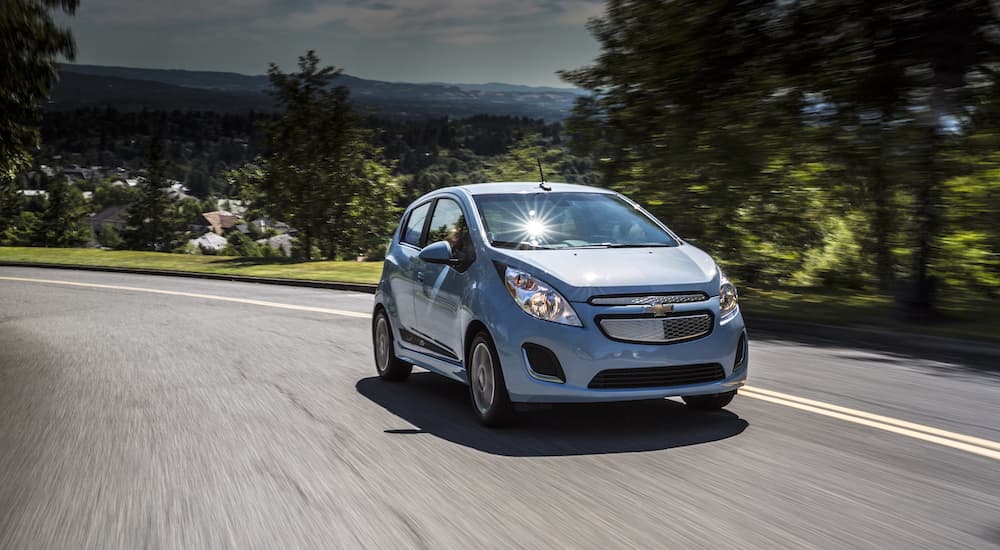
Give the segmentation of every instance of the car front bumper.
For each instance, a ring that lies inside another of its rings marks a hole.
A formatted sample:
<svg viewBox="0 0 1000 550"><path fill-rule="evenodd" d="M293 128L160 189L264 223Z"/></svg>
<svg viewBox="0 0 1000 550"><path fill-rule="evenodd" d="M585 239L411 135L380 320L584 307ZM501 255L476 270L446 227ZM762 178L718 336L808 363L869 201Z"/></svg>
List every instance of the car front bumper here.
<svg viewBox="0 0 1000 550"><path fill-rule="evenodd" d="M738 389L746 383L748 368L746 329L740 312L720 324L717 298L713 298L710 306L716 315L712 332L696 340L667 344L648 344L621 342L610 339L598 327L595 318L609 309L573 303L585 327L574 327L538 320L526 315L518 323L507 323L491 328L500 358L510 397L515 402L551 403L572 402L611 402L721 393ZM722 379L709 382L661 387L649 387L618 389L598 389L587 387L599 372L614 369L635 369L679 366L720 364L725 374ZM542 346L552 351L558 359L566 378L564 383L541 379L533 373L522 347L526 343ZM742 355L740 364L736 365L737 355ZM743 335L742 354L739 349Z"/></svg>

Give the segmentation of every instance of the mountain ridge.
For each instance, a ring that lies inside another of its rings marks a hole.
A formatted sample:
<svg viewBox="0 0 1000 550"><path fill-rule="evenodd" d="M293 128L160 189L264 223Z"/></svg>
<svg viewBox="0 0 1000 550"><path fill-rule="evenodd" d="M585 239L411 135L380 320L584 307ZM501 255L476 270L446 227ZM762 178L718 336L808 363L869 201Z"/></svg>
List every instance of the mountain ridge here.
<svg viewBox="0 0 1000 550"><path fill-rule="evenodd" d="M192 109L219 110L229 112L245 110L274 110L273 101L264 93L271 87L267 75L245 75L240 73L216 71L195 71L183 69L157 69L71 64L62 64L61 69L62 79L46 108L58 110L109 105L126 109ZM354 103L392 118L422 118L438 116L451 117L490 114L560 120L568 115L579 90L494 83L481 84L413 83L372 80L342 74L334 82L349 87Z"/></svg>

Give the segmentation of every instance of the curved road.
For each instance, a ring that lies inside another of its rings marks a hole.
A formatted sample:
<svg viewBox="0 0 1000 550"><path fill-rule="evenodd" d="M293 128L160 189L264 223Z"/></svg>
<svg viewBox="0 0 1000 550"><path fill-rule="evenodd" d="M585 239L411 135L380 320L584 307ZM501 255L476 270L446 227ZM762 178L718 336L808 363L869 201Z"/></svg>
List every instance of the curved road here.
<svg viewBox="0 0 1000 550"><path fill-rule="evenodd" d="M997 548L1000 536L1000 374L959 360L941 361L851 348L849 343L788 341L755 333L751 349L751 387L724 412L694 415L672 400L605 406L571 406L525 412L517 426L497 432L475 424L463 386L420 372L403 384L384 384L372 377L367 295L239 283L52 270L0 268L0 548L512 548Z"/></svg>

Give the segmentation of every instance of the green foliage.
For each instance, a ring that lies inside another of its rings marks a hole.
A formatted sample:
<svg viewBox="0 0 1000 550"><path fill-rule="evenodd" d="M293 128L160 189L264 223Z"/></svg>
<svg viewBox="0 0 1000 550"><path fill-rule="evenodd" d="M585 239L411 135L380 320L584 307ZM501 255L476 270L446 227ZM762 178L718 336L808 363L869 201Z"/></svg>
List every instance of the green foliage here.
<svg viewBox="0 0 1000 550"><path fill-rule="evenodd" d="M78 187L69 184L64 178L59 178L49 186L48 196L45 209L37 225L35 242L40 245L51 247L70 247L79 246L88 242L92 239L92 233L86 218L89 213L89 207Z"/></svg>
<svg viewBox="0 0 1000 550"><path fill-rule="evenodd" d="M36 156L40 163L62 165L74 163L85 166L96 165L137 169L145 166L150 144L154 138L160 137L166 166L164 176L185 183L192 195L201 199L212 196L235 195L228 187L222 172L250 162L264 151L266 137L260 123L273 119L273 115L256 113L231 114L208 112L174 111L122 111L108 109L83 109L71 112L46 112L41 122L42 147Z"/></svg>
<svg viewBox="0 0 1000 550"><path fill-rule="evenodd" d="M56 10L72 14L78 4L77 0L4 0L0 5L0 90L0 183L11 179L30 162L32 152L39 147L38 116L38 103L46 98L58 78L56 58L61 56L71 60L75 53L74 41L69 31L58 26L51 12Z"/></svg>
<svg viewBox="0 0 1000 550"><path fill-rule="evenodd" d="M299 59L298 73L285 74L273 63L269 70L273 95L285 112L267 127L270 153L265 160L263 177L249 194L256 195L258 205L274 218L283 220L299 230L305 259L314 258L313 248L318 247L322 256L333 258L362 251L371 244L371 235L383 233L393 217L396 189L388 179L389 169L379 166L381 152L372 145L372 132L364 128L349 106L347 88L332 84L341 71L332 67L319 68L319 58L311 51Z"/></svg>
<svg viewBox="0 0 1000 550"><path fill-rule="evenodd" d="M220 254L225 255L247 257L261 257L265 255L263 248L271 249L266 244L262 247L255 242L252 238L238 231L233 231L227 238L228 244Z"/></svg>
<svg viewBox="0 0 1000 550"><path fill-rule="evenodd" d="M29 211L22 211L14 216L0 234L0 244L7 246L26 246L35 244L35 239L38 233L38 228L40 224L39 216L35 212Z"/></svg>
<svg viewBox="0 0 1000 550"><path fill-rule="evenodd" d="M24 201L23 198L19 193L19 187L16 180L12 178L5 178L0 175L0 235L13 226L21 213ZM0 240L0 244L4 244L5 240Z"/></svg>
<svg viewBox="0 0 1000 550"><path fill-rule="evenodd" d="M118 249L124 247L124 241L116 228L109 224L104 224L98 231L97 236L96 234L97 242L103 247L113 249Z"/></svg>
<svg viewBox="0 0 1000 550"><path fill-rule="evenodd" d="M867 279L866 274L871 273L870 258L862 253L862 243L859 235L863 234L867 224L862 212L856 211L844 217L831 216L823 218L819 224L822 240L818 245L806 251L802 258L800 270L792 276L792 281L802 286L833 288L857 288Z"/></svg>
<svg viewBox="0 0 1000 550"><path fill-rule="evenodd" d="M875 282L895 292L899 276L912 286L905 303L925 311L932 301L935 275L954 285L963 277L991 286L994 270L989 250L991 230L968 231L975 222L946 215L945 204L958 199L945 182L980 170L977 163L957 153L971 149L970 137L997 127L995 66L1000 60L997 14L987 0L921 0L905 3L834 0L819 2L728 2L608 0L606 13L590 25L603 50L592 66L562 74L569 81L594 93L579 100L569 125L574 153L589 155L600 168L604 183L634 196L691 241L722 258L740 278L760 283L802 282L857 286ZM965 198L986 205L985 195Z"/></svg>
<svg viewBox="0 0 1000 550"><path fill-rule="evenodd" d="M125 230L123 237L127 248L134 250L143 250L166 251L174 249L182 239L181 235L187 222L181 215L178 204L160 189L165 186L164 176L165 166L162 149L162 140L154 138L149 151L149 167L146 178L138 187L138 194L129 206Z"/></svg>
<svg viewBox="0 0 1000 550"><path fill-rule="evenodd" d="M95 212L99 211L109 206L118 205L127 205L135 201L138 195L138 190L126 185L114 185L109 181L102 181L96 185L91 203Z"/></svg>

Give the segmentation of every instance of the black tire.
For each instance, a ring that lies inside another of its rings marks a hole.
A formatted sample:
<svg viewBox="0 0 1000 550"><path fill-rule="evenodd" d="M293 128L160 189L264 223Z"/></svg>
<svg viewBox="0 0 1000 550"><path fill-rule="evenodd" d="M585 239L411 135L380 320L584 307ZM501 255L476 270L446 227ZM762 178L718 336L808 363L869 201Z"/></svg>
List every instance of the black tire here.
<svg viewBox="0 0 1000 550"><path fill-rule="evenodd" d="M466 360L470 397L473 410L482 424L489 427L498 427L508 424L513 418L514 409L509 397L498 354L491 338L487 332L481 331L473 339L469 348Z"/></svg>
<svg viewBox="0 0 1000 550"><path fill-rule="evenodd" d="M385 310L379 309L373 319L372 328L374 357L376 369L379 377L386 381L405 381L412 372L412 365L398 359L395 355L392 328Z"/></svg>
<svg viewBox="0 0 1000 550"><path fill-rule="evenodd" d="M717 394L690 396L683 396L682 398L688 407L694 410L705 411L713 411L720 410L727 406L733 399L736 395L738 391L733 391Z"/></svg>

